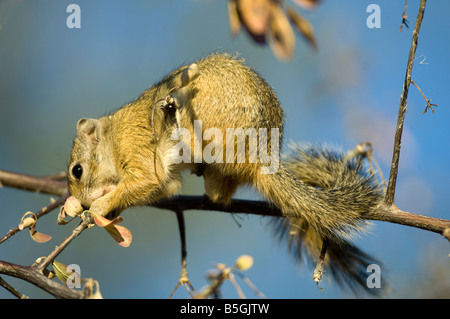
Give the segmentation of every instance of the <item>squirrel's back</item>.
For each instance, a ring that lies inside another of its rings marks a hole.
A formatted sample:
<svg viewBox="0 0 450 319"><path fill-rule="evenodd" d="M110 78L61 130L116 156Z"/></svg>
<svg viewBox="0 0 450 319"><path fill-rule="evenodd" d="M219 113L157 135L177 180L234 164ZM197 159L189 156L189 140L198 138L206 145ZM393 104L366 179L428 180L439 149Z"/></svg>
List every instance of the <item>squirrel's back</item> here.
<svg viewBox="0 0 450 319"><path fill-rule="evenodd" d="M282 143L284 113L275 94L266 81L242 61L229 54L213 54L192 64L178 68L141 95L138 99L107 116L97 119L83 119L79 121L69 164L69 188L71 194L79 199L83 205L91 211L106 216L115 216L128 207L146 204L174 194L181 186L181 170L189 169L204 177L206 194L214 202L229 203L237 188L242 185L252 185L281 210L286 221L306 226L321 240L329 240L334 247L344 243L354 230L364 230L364 214L376 208L381 202L382 192L371 176L364 176L365 170L359 166L359 161L336 160L322 154L306 153L295 161L295 166L280 161L280 150ZM193 157L188 157L189 164L174 159L174 155L180 155L179 144L187 146ZM190 140L177 141L173 136L177 129L186 129L182 135L190 135ZM201 159L195 158L197 137L200 141ZM228 138L229 129L235 134ZM233 151L230 162L228 151Z"/></svg>
<svg viewBox="0 0 450 319"><path fill-rule="evenodd" d="M199 70L198 76L191 82L196 91L189 102L198 118L203 120L205 127L228 128L258 128L262 127L269 128L277 128L282 132L283 126L284 114L280 104L272 89L266 81L250 67L244 64L244 61L228 54L213 54L197 62Z"/></svg>

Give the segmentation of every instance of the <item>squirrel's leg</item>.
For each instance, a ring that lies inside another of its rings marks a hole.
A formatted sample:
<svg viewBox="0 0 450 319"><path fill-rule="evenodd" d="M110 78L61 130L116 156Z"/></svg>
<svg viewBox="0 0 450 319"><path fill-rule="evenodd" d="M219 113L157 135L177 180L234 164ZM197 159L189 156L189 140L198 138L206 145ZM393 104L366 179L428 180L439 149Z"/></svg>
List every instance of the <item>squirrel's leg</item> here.
<svg viewBox="0 0 450 319"><path fill-rule="evenodd" d="M172 195L178 191L181 186L181 177L177 174L172 174L169 179L167 178L165 183L150 183L148 178L142 178L141 180L137 180L134 178L126 178L119 182L116 187L106 194L93 202L89 210L90 211L104 216L111 215L110 217L118 216L123 210L130 207L148 204L156 201L162 198Z"/></svg>
<svg viewBox="0 0 450 319"><path fill-rule="evenodd" d="M208 197L212 202L227 204L231 202L232 197L236 190L239 185L239 183L236 179L231 176L223 176L221 172L217 170L210 166L211 167L207 167L203 173L204 178L205 190Z"/></svg>

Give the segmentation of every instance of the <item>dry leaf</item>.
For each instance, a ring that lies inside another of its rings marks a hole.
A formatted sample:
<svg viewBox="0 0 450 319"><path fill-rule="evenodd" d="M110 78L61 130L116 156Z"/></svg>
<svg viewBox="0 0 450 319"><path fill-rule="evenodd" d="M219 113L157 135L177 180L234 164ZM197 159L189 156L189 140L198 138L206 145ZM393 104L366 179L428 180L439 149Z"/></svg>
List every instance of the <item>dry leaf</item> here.
<svg viewBox="0 0 450 319"><path fill-rule="evenodd" d="M306 39L311 46L317 49L317 45L314 33L314 31L313 27L309 21L294 10L293 9L288 7L287 10L287 15L288 17Z"/></svg>
<svg viewBox="0 0 450 319"><path fill-rule="evenodd" d="M237 5L238 13L240 14L241 20L246 29L255 42L260 43L265 43L265 34L268 28L271 12L271 4L270 0L239 0Z"/></svg>
<svg viewBox="0 0 450 319"><path fill-rule="evenodd" d="M91 213L94 218L94 222L100 227L104 228L118 244L124 247L128 247L132 241L132 235L130 231L126 228L122 226L115 225L123 221L123 218L120 216L112 220L109 220L99 214Z"/></svg>
<svg viewBox="0 0 450 319"><path fill-rule="evenodd" d="M61 225L65 225L70 222L70 220L68 221L65 220L66 215L67 216L64 209L62 208L64 207L61 207L60 212L58 215L57 222L57 224Z"/></svg>
<svg viewBox="0 0 450 319"><path fill-rule="evenodd" d="M227 5L228 9L228 13L230 29L230 32L232 36L236 36L239 32L241 28L242 25L240 19L238 11L237 6L236 0L229 0Z"/></svg>
<svg viewBox="0 0 450 319"><path fill-rule="evenodd" d="M269 44L273 52L278 59L284 61L288 61L292 59L294 55L295 51L295 36L290 23L283 10L278 4L272 3L271 8L272 13L271 15L267 37Z"/></svg>
<svg viewBox="0 0 450 319"><path fill-rule="evenodd" d="M23 229L31 226L35 224L36 223L36 219L35 215L33 219L33 217L22 218L22 219L21 223L18 226L19 230L23 230Z"/></svg>
<svg viewBox="0 0 450 319"><path fill-rule="evenodd" d="M75 217L79 215L83 212L83 208L80 202L73 196L71 196L67 198L63 207L64 210L66 214L72 217Z"/></svg>
<svg viewBox="0 0 450 319"><path fill-rule="evenodd" d="M94 218L94 221L98 226L103 227L108 227L106 226L117 224L122 222L123 221L123 217L119 216L112 220L110 220L98 214L94 213L91 212Z"/></svg>
<svg viewBox="0 0 450 319"><path fill-rule="evenodd" d="M66 200L63 206L62 206L58 215L57 222L60 225L64 225L68 223L74 218L79 215L83 213L83 208L80 202L75 197L71 196L66 199ZM73 218L72 219L67 221L65 219L68 215Z"/></svg>
<svg viewBox="0 0 450 319"><path fill-rule="evenodd" d="M52 238L52 236L41 233L35 230L33 225L32 229L30 229L30 234L33 240L39 243L44 243L48 241Z"/></svg>
<svg viewBox="0 0 450 319"><path fill-rule="evenodd" d="M98 281L90 278L88 278L86 283L84 287L84 291L86 299L103 299L102 295L101 294Z"/></svg>
<svg viewBox="0 0 450 319"><path fill-rule="evenodd" d="M131 244L132 240L132 235L130 231L126 228L122 226L116 225L111 225L104 228L106 229L106 230L117 243L123 247L127 247Z"/></svg>
<svg viewBox="0 0 450 319"><path fill-rule="evenodd" d="M321 0L293 0L295 3L303 8L308 9L313 9L317 6L320 1Z"/></svg>
<svg viewBox="0 0 450 319"><path fill-rule="evenodd" d="M18 227L21 230L28 227L30 228L30 234L33 240L39 243L44 243L48 241L53 237L39 232L35 230L37 219L37 218L35 214L31 212L28 212L24 214ZM31 217L25 217L29 215L31 215Z"/></svg>

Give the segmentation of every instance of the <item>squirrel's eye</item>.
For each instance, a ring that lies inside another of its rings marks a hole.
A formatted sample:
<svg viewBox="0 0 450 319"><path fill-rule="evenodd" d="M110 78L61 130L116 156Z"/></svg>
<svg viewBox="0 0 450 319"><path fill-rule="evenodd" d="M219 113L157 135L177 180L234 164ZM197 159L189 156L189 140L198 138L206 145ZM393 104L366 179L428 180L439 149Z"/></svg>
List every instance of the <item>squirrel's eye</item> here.
<svg viewBox="0 0 450 319"><path fill-rule="evenodd" d="M80 164L76 164L72 169L72 173L75 178L80 179L82 175L83 171L83 169L81 165Z"/></svg>

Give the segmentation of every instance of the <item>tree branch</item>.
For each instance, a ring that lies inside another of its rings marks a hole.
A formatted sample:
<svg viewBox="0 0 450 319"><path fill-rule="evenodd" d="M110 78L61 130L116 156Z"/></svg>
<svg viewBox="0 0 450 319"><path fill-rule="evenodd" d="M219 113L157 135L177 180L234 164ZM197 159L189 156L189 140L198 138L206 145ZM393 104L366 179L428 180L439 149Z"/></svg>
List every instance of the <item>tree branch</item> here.
<svg viewBox="0 0 450 319"><path fill-rule="evenodd" d="M58 179L50 177L41 177L41 178L28 175L9 172L0 169L0 186L5 186L25 190L32 191L60 196L64 196L67 192L67 183Z"/></svg>
<svg viewBox="0 0 450 319"><path fill-rule="evenodd" d="M6 262L4 261L0 261L0 273L18 278L24 280L33 284L54 296L58 298L62 298L79 299L84 297L83 293L69 288L65 285L59 283L53 280L48 278L38 271L35 267L31 266L23 266Z"/></svg>
<svg viewBox="0 0 450 319"><path fill-rule="evenodd" d="M265 201L233 199L230 205L226 205L211 202L207 196L176 196L175 197L163 199L157 202L147 205L152 207L169 210L176 212L192 210L199 210L216 211L228 213L241 213L264 216L283 217L282 212L275 206ZM394 205L382 205L373 212L366 214L363 217L368 220L380 221L394 223L417 228L441 234L446 228L450 228L450 220L435 218L402 211ZM55 195L67 192L67 185L64 181L64 187L59 184L61 188L55 189ZM25 187L21 185L17 188L35 191L31 186ZM46 178L33 177L33 179L43 179L42 183L48 182L54 183Z"/></svg>
<svg viewBox="0 0 450 319"><path fill-rule="evenodd" d="M66 190L66 194L58 199L47 206L39 210L35 215L37 219L49 213L53 210L60 206L65 202L68 197L67 189ZM1 244L12 236L19 232L20 230L18 226L17 226L12 229L4 236L0 239L0 244ZM67 188L67 184L66 186L65 187Z"/></svg>
<svg viewBox="0 0 450 319"><path fill-rule="evenodd" d="M405 115L407 107L407 100L409 88L411 81L411 77L414 59L415 59L415 54L418 42L418 37L423 19L426 4L426 0L421 0L415 27L413 31L412 42L409 54L406 73L400 101L400 105L398 113L397 123L394 142L392 163L389 178L385 199L385 204L389 206L393 205L397 178L401 144L402 135Z"/></svg>
<svg viewBox="0 0 450 319"><path fill-rule="evenodd" d="M92 222L93 221L89 218L87 217L72 231L71 235L66 238L60 245L55 247L55 248L45 259L45 260L35 266L38 271L43 272L50 263L66 248L68 244L80 234L84 230L89 227L89 226Z"/></svg>

